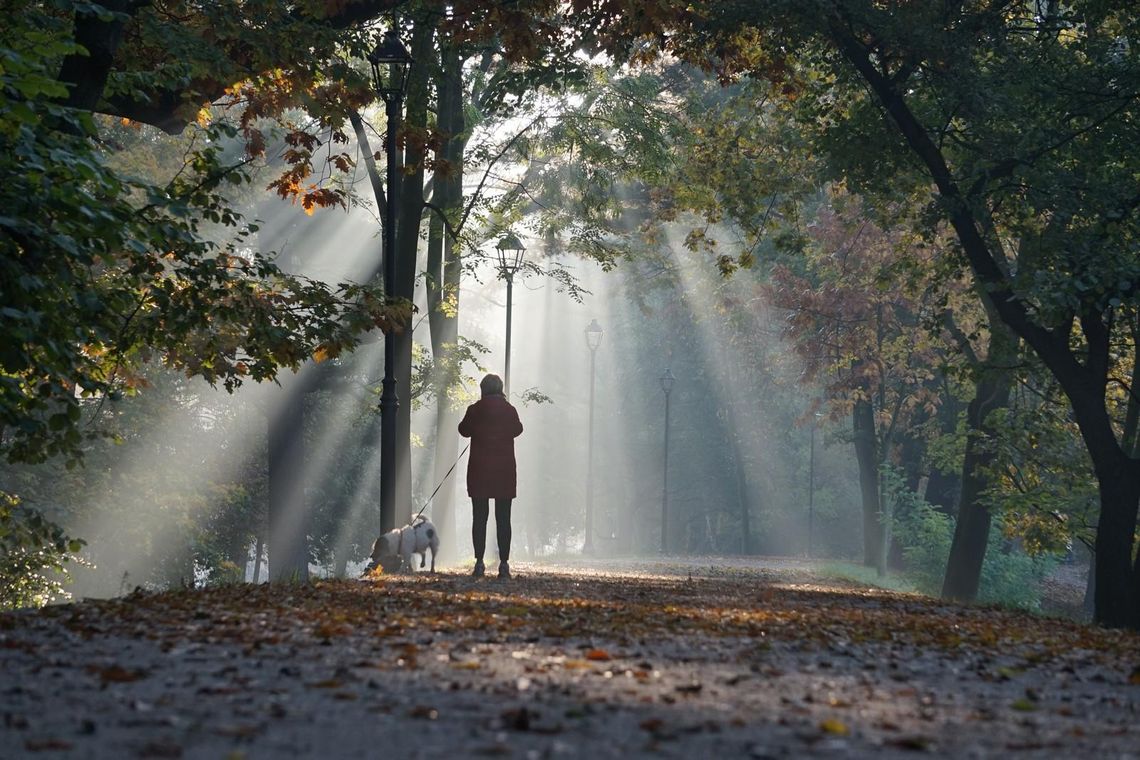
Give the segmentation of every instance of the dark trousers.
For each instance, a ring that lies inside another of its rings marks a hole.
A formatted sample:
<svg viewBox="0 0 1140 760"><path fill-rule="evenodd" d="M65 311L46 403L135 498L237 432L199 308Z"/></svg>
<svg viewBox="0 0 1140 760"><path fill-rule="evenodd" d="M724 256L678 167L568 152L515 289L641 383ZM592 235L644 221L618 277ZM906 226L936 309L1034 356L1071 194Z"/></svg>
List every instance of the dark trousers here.
<svg viewBox="0 0 1140 760"><path fill-rule="evenodd" d="M510 521L512 498L496 498L495 503L495 518L499 557L500 561L508 561L512 534ZM472 498L473 508L472 538L476 561L483 561L486 545L486 532L489 513L489 499Z"/></svg>

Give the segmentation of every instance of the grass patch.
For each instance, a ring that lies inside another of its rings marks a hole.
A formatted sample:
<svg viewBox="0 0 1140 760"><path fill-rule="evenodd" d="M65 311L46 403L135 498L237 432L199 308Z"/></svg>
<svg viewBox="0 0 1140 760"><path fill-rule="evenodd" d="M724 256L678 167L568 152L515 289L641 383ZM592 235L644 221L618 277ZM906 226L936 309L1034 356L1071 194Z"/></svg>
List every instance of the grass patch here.
<svg viewBox="0 0 1140 760"><path fill-rule="evenodd" d="M843 562L830 562L818 566L815 571L819 575L824 578L830 578L854 582L865 586L906 593L922 593L917 586L903 576L889 574L885 576L879 576L876 569L853 563Z"/></svg>

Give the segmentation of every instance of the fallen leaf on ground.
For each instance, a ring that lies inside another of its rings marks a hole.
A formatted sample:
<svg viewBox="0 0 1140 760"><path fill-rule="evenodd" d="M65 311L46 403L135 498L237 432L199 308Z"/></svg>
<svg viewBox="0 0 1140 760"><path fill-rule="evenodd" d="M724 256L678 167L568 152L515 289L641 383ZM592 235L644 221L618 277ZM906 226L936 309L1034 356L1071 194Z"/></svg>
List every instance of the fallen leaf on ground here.
<svg viewBox="0 0 1140 760"><path fill-rule="evenodd" d="M849 735L850 731L847 725L838 719L831 718L823 720L819 725L820 730L827 734L841 736Z"/></svg>

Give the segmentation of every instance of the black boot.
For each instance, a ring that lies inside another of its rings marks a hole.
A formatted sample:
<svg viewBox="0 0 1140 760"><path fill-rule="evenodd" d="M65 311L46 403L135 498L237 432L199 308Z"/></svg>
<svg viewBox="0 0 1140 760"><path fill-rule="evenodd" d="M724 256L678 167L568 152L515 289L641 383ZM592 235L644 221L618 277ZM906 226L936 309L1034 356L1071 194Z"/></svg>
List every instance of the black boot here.
<svg viewBox="0 0 1140 760"><path fill-rule="evenodd" d="M510 571L508 562L504 560L500 562L498 572L498 579L510 579Z"/></svg>
<svg viewBox="0 0 1140 760"><path fill-rule="evenodd" d="M485 568L483 560L477 560L471 577L480 578L484 577L485 573Z"/></svg>

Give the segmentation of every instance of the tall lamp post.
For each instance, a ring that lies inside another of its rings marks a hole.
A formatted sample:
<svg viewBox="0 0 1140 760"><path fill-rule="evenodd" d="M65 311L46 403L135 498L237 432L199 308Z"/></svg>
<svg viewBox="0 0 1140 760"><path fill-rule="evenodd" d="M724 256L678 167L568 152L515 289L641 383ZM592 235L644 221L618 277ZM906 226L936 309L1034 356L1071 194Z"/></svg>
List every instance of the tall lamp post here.
<svg viewBox="0 0 1140 760"><path fill-rule="evenodd" d="M512 308L513 276L522 267L523 257L526 249L518 237L513 232L509 232L499 240L496 246L498 256L500 276L507 282L505 355L504 372L504 392L509 401L510 395L510 375Z"/></svg>
<svg viewBox="0 0 1140 760"><path fill-rule="evenodd" d="M595 366L596 352L602 340L603 331L596 319L592 319L585 331L586 344L590 351L590 385L586 488L587 492L585 520L585 539L583 549L583 554L592 554L594 550L593 543L594 532L593 525L593 485L592 468L593 458L595 391Z"/></svg>
<svg viewBox="0 0 1140 760"><path fill-rule="evenodd" d="M399 194L399 175L397 167L397 137L410 66L413 60L394 28L387 32L382 40L367 57L371 66L374 86L377 94L385 102L387 123L386 156L387 195L385 209L382 247L384 288L386 299L393 299L396 274L395 249L396 204ZM381 400L381 533L395 528L396 510L396 418L399 405L394 375L395 359L395 341L391 332L386 332L384 339L384 371Z"/></svg>
<svg viewBox="0 0 1140 760"><path fill-rule="evenodd" d="M668 471L670 394L676 379L668 368L660 378L660 383L665 396L664 454L663 461L663 481L661 527L661 554L667 553L668 501Z"/></svg>

